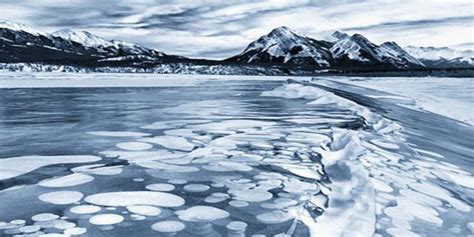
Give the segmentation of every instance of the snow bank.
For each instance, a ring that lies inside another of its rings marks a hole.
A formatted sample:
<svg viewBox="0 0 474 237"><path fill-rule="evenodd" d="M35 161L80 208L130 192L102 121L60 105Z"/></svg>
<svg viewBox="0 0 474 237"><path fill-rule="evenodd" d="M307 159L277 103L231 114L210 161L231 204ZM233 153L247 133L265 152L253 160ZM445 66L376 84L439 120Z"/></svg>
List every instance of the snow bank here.
<svg viewBox="0 0 474 237"><path fill-rule="evenodd" d="M403 96L412 99L416 104L415 108L419 108L470 124L474 126L474 78L434 78L426 77L422 78L404 77L398 78L372 78L363 80L351 78L337 78L337 81L356 85L378 90Z"/></svg>

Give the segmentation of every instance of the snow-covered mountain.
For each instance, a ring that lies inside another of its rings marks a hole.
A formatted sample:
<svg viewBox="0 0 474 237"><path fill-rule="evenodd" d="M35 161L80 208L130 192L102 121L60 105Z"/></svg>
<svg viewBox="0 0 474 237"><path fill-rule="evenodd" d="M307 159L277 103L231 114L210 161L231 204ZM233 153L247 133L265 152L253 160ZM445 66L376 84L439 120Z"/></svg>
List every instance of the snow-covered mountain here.
<svg viewBox="0 0 474 237"><path fill-rule="evenodd" d="M408 52L416 57L420 60L424 62L427 66L434 67L470 67L474 66L474 50L457 50L447 47L424 47L408 46L403 48Z"/></svg>
<svg viewBox="0 0 474 237"><path fill-rule="evenodd" d="M453 59L463 57L474 57L474 50L457 50L447 47L424 47L408 46L403 49L411 54L416 57L420 59L432 60L447 59Z"/></svg>
<svg viewBox="0 0 474 237"><path fill-rule="evenodd" d="M316 65L320 67L329 67L331 62L331 56L328 49L329 43L324 41L319 41L306 37L295 32L286 27L280 27L273 30L268 34L250 43L244 51L240 54L226 60L231 61L246 63L267 63L302 64L307 64Z"/></svg>
<svg viewBox="0 0 474 237"><path fill-rule="evenodd" d="M359 34L350 35L337 31L324 40L317 40L296 32L286 27L279 27L249 44L242 53L221 61L201 59L193 59L167 54L135 44L116 40L109 40L85 31L79 31L68 29L57 31L51 34L40 31L22 24L0 20L0 63L12 63L43 64L65 66L65 65L89 68L117 67L132 67L138 71L158 67L162 64L173 65L187 65L184 67L208 67L214 65L227 65L221 68L232 68L231 72L236 72L238 67L247 68L267 68L270 72L274 69L285 73L298 71L300 73L322 71L331 71L348 72L360 70L365 71L402 70L424 68L473 68L474 54L472 50L462 51L457 51L447 48L431 48L408 47L403 49L394 42L388 42L378 45L371 42L365 37Z"/></svg>
<svg viewBox="0 0 474 237"><path fill-rule="evenodd" d="M381 45L377 45L371 42L365 37L359 34L355 34L351 36L343 35L338 32L334 32L340 40L336 41L330 49L332 55L335 60L346 64L350 64L356 62L360 62L364 64L380 64L391 65L400 68L405 68L424 67L423 63L418 60L402 49L399 45L394 42L386 42Z"/></svg>
<svg viewBox="0 0 474 237"><path fill-rule="evenodd" d="M64 29L52 33L53 36L61 37L61 38L76 42L88 47L104 49L104 51L108 52L115 53L115 56L136 55L159 56L163 56L165 55L161 52L143 47L139 45L121 41L117 40L108 40L98 36L90 33L86 31L77 31L69 29Z"/></svg>
<svg viewBox="0 0 474 237"><path fill-rule="evenodd" d="M23 24L18 23L4 20L0 20L0 29L8 29L14 31L20 32L24 32L29 34L38 36L41 35L46 35L46 33L40 31Z"/></svg>
<svg viewBox="0 0 474 237"><path fill-rule="evenodd" d="M399 68L413 68L424 67L423 63L413 57L394 42L388 42L381 45L376 45L360 34L355 34L351 36L338 31L334 32L328 39L329 41L313 39L297 33L286 27L280 27L273 30L267 35L261 37L255 41L251 42L243 52L226 60L244 63L276 63L306 65L310 64L321 68L338 67L375 66L381 66Z"/></svg>
<svg viewBox="0 0 474 237"><path fill-rule="evenodd" d="M132 57L141 58L145 57L161 59L168 57L161 52L143 47L138 45L115 40L108 40L84 31L63 30L55 32L51 34L45 33L22 24L6 21L0 21L0 62L39 62L72 63L91 63L96 60L114 57L114 58L123 57L128 60ZM175 58L174 55L169 57Z"/></svg>
<svg viewBox="0 0 474 237"><path fill-rule="evenodd" d="M89 60L103 57L102 53L96 49L92 48L87 48L81 44L48 34L31 28L25 25L7 21L0 21L0 62L23 62L42 61L57 62Z"/></svg>

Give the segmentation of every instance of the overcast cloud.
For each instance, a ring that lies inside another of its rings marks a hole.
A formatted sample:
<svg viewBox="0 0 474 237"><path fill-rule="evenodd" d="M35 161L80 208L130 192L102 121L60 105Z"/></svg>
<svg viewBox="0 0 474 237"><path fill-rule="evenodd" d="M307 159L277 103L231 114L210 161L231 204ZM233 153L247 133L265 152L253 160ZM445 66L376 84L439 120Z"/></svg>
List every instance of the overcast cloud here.
<svg viewBox="0 0 474 237"><path fill-rule="evenodd" d="M321 39L336 30L340 30L350 33L362 33L377 44L388 40L395 41L401 45L432 46L458 46L474 45L474 8L472 0L345 0L341 1L275 0L258 1L244 0L211 1L205 0L177 0L173 1L157 0L1 0L0 5L0 18L27 24L48 32L65 28L82 29L106 38L123 40L140 44L163 51L169 54L176 54L191 57L214 58L218 59L230 56L243 50L249 42L279 26L285 25L313 38Z"/></svg>

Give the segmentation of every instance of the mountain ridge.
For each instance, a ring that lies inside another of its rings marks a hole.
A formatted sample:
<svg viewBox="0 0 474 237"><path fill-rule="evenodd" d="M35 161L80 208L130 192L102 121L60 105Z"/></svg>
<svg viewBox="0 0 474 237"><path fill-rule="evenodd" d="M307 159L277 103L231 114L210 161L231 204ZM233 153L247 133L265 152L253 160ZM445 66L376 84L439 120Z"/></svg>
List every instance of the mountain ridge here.
<svg viewBox="0 0 474 237"><path fill-rule="evenodd" d="M241 65L253 65L259 67L279 67L283 71L292 69L313 71L324 70L339 70L346 71L357 70L374 71L387 70L409 70L423 68L448 68L453 67L472 68L474 64L471 50L467 55L462 54L456 58L441 58L434 60L420 59L412 55L416 47L402 48L395 42L391 41L378 45L373 43L363 35L359 34L350 35L336 30L328 39L322 40L314 39L293 30L285 26L279 27L251 42L247 46L241 53L222 60L193 59L175 55L169 55L163 52L123 41L106 39L86 31L65 29L51 33L46 33L22 24L6 21L0 21L0 63L42 63L64 65L75 65L91 67L134 67L141 68L154 67L162 64L177 63L185 65L232 65L237 68ZM432 50L432 47L422 47L421 50ZM448 48L442 48L450 52Z"/></svg>
<svg viewBox="0 0 474 237"><path fill-rule="evenodd" d="M351 36L339 31L334 32L331 36L332 41L318 40L296 33L287 27L280 27L272 30L269 34L265 35L250 43L243 52L225 60L243 63L261 63L266 64L273 63L302 65L303 64L310 64L320 68L358 66L362 67L375 66L399 68L415 68L424 67L424 64L413 57L394 42L386 43L379 46L371 42L361 34L355 34Z"/></svg>

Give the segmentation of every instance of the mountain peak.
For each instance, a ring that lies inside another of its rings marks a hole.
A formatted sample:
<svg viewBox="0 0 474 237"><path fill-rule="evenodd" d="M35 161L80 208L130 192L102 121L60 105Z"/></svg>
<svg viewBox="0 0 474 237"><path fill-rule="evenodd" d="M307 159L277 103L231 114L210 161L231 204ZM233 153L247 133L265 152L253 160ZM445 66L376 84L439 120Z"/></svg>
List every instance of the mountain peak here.
<svg viewBox="0 0 474 237"><path fill-rule="evenodd" d="M115 46L114 42L110 41L86 31L79 31L68 29L62 29L51 34L54 36L63 38L72 41L76 42L88 47L95 47L100 46L104 47Z"/></svg>
<svg viewBox="0 0 474 237"><path fill-rule="evenodd" d="M357 42L370 43L371 43L366 37L361 34L355 33L357 34L352 34L354 35L350 36L350 39Z"/></svg>
<svg viewBox="0 0 474 237"><path fill-rule="evenodd" d="M299 36L296 32L288 27L284 26L281 26L274 29L267 35L268 37L277 38L291 38L297 36Z"/></svg>
<svg viewBox="0 0 474 237"><path fill-rule="evenodd" d="M343 32L337 31L336 31L330 35L332 36L331 37L335 38L335 39L339 40L349 37L349 35Z"/></svg>
<svg viewBox="0 0 474 237"><path fill-rule="evenodd" d="M233 57L227 60L248 63L274 63L305 64L316 65L320 67L328 67L329 65L330 54L326 47L322 47L320 42L309 38L303 35L297 33L291 29L285 26L281 26L272 30L271 32L250 43L246 49L240 54Z"/></svg>
<svg viewBox="0 0 474 237"><path fill-rule="evenodd" d="M40 31L23 24L0 19L0 28L8 29L11 30L16 31L20 31L28 33L32 35L48 35L45 33Z"/></svg>

